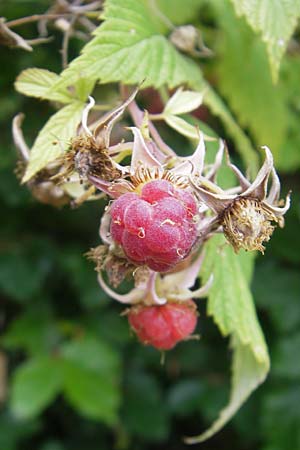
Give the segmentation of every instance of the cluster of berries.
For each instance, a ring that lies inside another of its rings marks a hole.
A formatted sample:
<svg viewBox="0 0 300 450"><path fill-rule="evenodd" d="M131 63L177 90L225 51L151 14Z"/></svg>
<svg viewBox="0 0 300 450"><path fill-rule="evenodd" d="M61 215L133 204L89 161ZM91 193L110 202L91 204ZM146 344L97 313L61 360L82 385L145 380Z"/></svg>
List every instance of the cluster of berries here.
<svg viewBox="0 0 300 450"><path fill-rule="evenodd" d="M137 106L130 107L138 90L136 89L126 101L104 117L92 132L87 128L87 117L95 102L91 97L82 117L82 128L85 133L74 138L70 151L65 158L65 169L58 173L60 177L71 177L74 171L87 188L82 197L86 200L88 192L94 192L98 189L110 196L112 200L101 220L100 234L104 243L106 259L101 256L97 264L101 286L115 299L132 305L128 317L130 325L142 342L160 349L170 349L179 341L185 339L195 330L197 314L192 298L196 298L195 291L191 291L199 272L199 267L189 273L182 272L181 262L185 260L188 271L198 259L200 246L216 232L222 232L236 253L242 248L248 251L257 250L264 252L264 243L269 240L276 225L284 226L284 216L290 205L289 194L284 204L280 199L280 183L274 167L272 153L264 146L265 160L252 184L227 157L227 163L238 181L238 186L228 190L222 189L216 182L216 176L222 163L224 148L222 140L213 164L205 166L205 149L204 136L200 133L198 146L190 157L180 157L163 142L154 126ZM110 135L113 125L128 107L132 112L133 121L139 125L131 128L134 136L133 142L122 142L114 146L110 146ZM105 269L113 287L129 270L134 279L135 288L123 298L105 285L101 273ZM141 265L145 269L147 279L142 290L135 273ZM129 166L119 164L130 146L131 151L131 161ZM175 275L166 283L173 271Z"/></svg>
<svg viewBox="0 0 300 450"><path fill-rule="evenodd" d="M147 265L150 269L161 273L168 272L189 254L197 238L196 222L197 218L197 204L193 195L181 188L176 188L169 180L157 179L145 183L140 190L140 195L133 192L125 193L113 202L110 209L111 221L110 232L114 241L122 247L127 258L137 265ZM196 305L191 300L187 303L169 302L163 305L156 305L132 307L128 315L129 324L135 332L142 343L151 345L160 350L167 350L172 348L180 341L186 338L194 331L197 321Z"/></svg>
<svg viewBox="0 0 300 450"><path fill-rule="evenodd" d="M124 194L113 202L110 211L112 220L110 229L111 235L115 242L121 245L128 259L139 265L144 264L156 272L168 272L177 264L189 254L197 238L196 220L197 216L197 205L194 197L187 191L174 187L170 181L157 179L146 183L141 189L140 196L136 193L128 193Z"/></svg>

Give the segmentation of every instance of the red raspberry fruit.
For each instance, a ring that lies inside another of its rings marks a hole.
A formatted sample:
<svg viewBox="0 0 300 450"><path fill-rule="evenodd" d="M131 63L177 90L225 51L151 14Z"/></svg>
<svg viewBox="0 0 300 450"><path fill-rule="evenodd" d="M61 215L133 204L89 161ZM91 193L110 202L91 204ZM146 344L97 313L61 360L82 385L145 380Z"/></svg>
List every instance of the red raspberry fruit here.
<svg viewBox="0 0 300 450"><path fill-rule="evenodd" d="M194 332L197 322L196 304L191 300L184 303L169 302L163 305L146 306L142 305L132 306L128 314L128 320L131 327L137 335L139 340L146 345L150 345L160 350L167 350L171 349L179 342L184 340Z"/></svg>
<svg viewBox="0 0 300 450"><path fill-rule="evenodd" d="M112 220L110 230L113 239L122 246L127 257L133 262L139 265L145 264L154 271L167 272L188 255L196 240L197 232L194 216L197 212L197 204L193 195L183 189L177 188L169 181L159 179L148 182L142 187L140 195L136 193L125 193L113 202L110 211Z"/></svg>

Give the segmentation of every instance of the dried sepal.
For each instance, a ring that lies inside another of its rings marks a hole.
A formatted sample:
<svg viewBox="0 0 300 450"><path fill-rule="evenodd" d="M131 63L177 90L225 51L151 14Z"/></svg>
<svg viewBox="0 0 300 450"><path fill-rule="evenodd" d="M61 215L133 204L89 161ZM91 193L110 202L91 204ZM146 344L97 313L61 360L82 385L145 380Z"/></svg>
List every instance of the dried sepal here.
<svg viewBox="0 0 300 450"><path fill-rule="evenodd" d="M224 213L220 221L223 227L224 235L233 247L236 253L242 248L248 251L257 250L264 253L265 248L262 243L269 241L275 227L272 223L277 223L278 219L271 210L266 207L263 203L256 199L244 197L241 197L234 200L229 207L225 209Z"/></svg>
<svg viewBox="0 0 300 450"><path fill-rule="evenodd" d="M51 180L52 176L60 170L60 163L53 161L55 162L50 163L26 183L26 185L35 199L42 203L51 205L55 207L62 207L70 202L70 197L61 187L56 185L57 184ZM22 130L22 123L24 119L24 114L19 114L13 118L12 131L14 142L19 154L19 160L18 160L15 172L18 179L22 179L26 169L30 156L30 151L25 141Z"/></svg>
<svg viewBox="0 0 300 450"><path fill-rule="evenodd" d="M128 277L134 273L136 266L129 262L127 258L117 255L112 251L105 245L101 245L91 249L86 254L87 258L95 263L95 269L99 274L101 271L105 271L108 277L109 282L112 287L116 288Z"/></svg>
<svg viewBox="0 0 300 450"><path fill-rule="evenodd" d="M269 241L277 223L280 227L284 227L284 215L290 207L290 194L287 195L285 202L280 200L280 184L279 179L274 167L272 154L269 148L264 146L265 155L265 160L255 179L252 183L246 178L236 166L231 163L227 153L227 163L236 176L240 185L241 192L235 193L231 191L224 191L215 183L195 171L190 178L191 183L200 199L213 211L217 214L217 219L222 228L227 239L231 244L236 252L243 247L246 250L258 250L263 253L265 248L262 243ZM271 178L271 185L268 193L268 183Z"/></svg>

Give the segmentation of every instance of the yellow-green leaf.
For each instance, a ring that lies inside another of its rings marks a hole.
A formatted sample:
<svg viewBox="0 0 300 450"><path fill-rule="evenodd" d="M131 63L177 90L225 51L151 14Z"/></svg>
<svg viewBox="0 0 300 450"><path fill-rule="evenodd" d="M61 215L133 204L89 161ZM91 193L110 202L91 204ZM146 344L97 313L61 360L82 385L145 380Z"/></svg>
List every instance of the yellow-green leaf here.
<svg viewBox="0 0 300 450"><path fill-rule="evenodd" d="M69 103L73 101L73 98L67 89L63 89L51 91L51 87L59 80L59 76L52 72L44 69L34 68L23 70L17 78L15 83L15 87L17 91L25 95L49 100L56 101L63 103Z"/></svg>
<svg viewBox="0 0 300 450"><path fill-rule="evenodd" d="M196 437L186 439L190 443L202 442L220 430L232 417L253 391L264 381L269 369L269 357L265 341L256 314L252 296L248 285L253 265L253 254L242 252L237 256L221 234L213 238L208 242L201 275L205 283L212 272L214 276L214 281L209 293L208 306L208 311L224 336L231 336L233 357L232 372L232 385L229 403L221 412L219 417L208 430Z"/></svg>
<svg viewBox="0 0 300 450"><path fill-rule="evenodd" d="M80 121L83 109L85 105L83 102L76 101L64 107L52 116L51 117L39 133L30 152L30 160L25 173L24 177L22 181L26 182L36 174L40 170L44 168L48 164L53 161L67 149L70 143L70 139L75 135L77 127Z"/></svg>
<svg viewBox="0 0 300 450"><path fill-rule="evenodd" d="M262 40L266 43L271 69L273 81L276 82L278 78L278 73L282 57L287 49L288 42L296 28L300 14L300 0L231 0L235 8L237 15L241 16L245 16L247 21L253 30L261 34Z"/></svg>
<svg viewBox="0 0 300 450"><path fill-rule="evenodd" d="M94 32L94 37L83 49L82 54L72 62L68 68L62 73L60 81L55 85L53 89L75 84L79 76L93 80L98 80L102 83L121 81L125 84L137 84L144 81L143 86L151 86L158 87L165 84L171 87L186 83L195 88L201 89L202 83L202 77L200 69L194 61L178 52L165 36L170 32L160 14L154 14L148 1L144 0L106 0L102 17L104 21Z"/></svg>
<svg viewBox="0 0 300 450"><path fill-rule="evenodd" d="M180 87L170 98L166 104L163 113L166 114L178 115L190 112L196 109L201 105L203 98L203 93L192 91L184 90Z"/></svg>

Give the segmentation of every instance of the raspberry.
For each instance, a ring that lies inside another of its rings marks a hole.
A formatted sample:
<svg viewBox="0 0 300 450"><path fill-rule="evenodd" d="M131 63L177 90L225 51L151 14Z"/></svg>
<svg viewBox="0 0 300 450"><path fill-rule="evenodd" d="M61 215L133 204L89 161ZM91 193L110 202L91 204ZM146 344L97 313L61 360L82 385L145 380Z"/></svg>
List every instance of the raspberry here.
<svg viewBox="0 0 300 450"><path fill-rule="evenodd" d="M158 179L145 183L141 190L141 195L134 193L127 193L122 195L112 203L110 214L112 219L110 230L113 240L122 246L127 258L137 265L147 265L150 269L161 272L167 272L188 255L197 238L197 228L193 219L197 212L197 204L192 194L174 186L170 181Z"/></svg>
<svg viewBox="0 0 300 450"><path fill-rule="evenodd" d="M194 332L197 322L196 304L191 300L184 303L176 303L170 302L163 305L158 305L150 306L140 305L132 307L128 314L128 320L131 327L137 335L139 340L146 345L150 345L160 350L168 350L173 348L180 341L184 340Z"/></svg>
<svg viewBox="0 0 300 450"><path fill-rule="evenodd" d="M174 191L174 187L173 186L169 181L165 180L154 180L145 184L142 189L141 194L142 199L146 200L150 203L154 203L163 198L168 198L173 195Z"/></svg>

